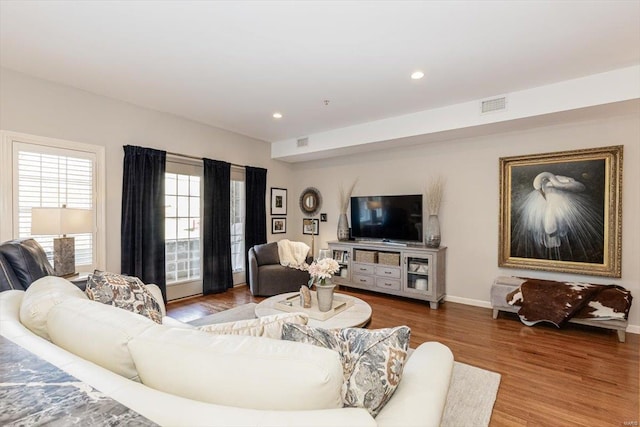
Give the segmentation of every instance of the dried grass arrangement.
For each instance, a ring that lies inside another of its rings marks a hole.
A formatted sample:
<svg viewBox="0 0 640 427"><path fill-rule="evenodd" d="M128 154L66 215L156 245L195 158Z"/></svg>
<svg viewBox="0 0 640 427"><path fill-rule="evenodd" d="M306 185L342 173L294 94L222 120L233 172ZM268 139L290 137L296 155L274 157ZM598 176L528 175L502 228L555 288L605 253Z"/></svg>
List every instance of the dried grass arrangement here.
<svg viewBox="0 0 640 427"><path fill-rule="evenodd" d="M346 191L343 185L341 183L340 190L340 214L346 214L350 203L350 199L354 189L358 181L358 178L356 178L350 187Z"/></svg>
<svg viewBox="0 0 640 427"><path fill-rule="evenodd" d="M429 215L438 215L442 200L444 187L444 180L441 175L431 180L427 185L425 192L425 196L426 207Z"/></svg>

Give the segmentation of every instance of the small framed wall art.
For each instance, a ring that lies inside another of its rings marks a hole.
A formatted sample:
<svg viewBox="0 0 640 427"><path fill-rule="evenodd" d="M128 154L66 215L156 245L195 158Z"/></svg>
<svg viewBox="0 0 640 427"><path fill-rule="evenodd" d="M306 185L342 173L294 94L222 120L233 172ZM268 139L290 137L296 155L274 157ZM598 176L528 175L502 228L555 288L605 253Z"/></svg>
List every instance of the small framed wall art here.
<svg viewBox="0 0 640 427"><path fill-rule="evenodd" d="M287 190L283 188L279 188L271 187L271 215L287 215Z"/></svg>
<svg viewBox="0 0 640 427"><path fill-rule="evenodd" d="M286 233L286 218L272 218L272 228L271 233L274 234L279 234Z"/></svg>
<svg viewBox="0 0 640 427"><path fill-rule="evenodd" d="M318 235L319 233L319 221L318 219L314 219L306 218L308 219L303 219L303 234L308 235Z"/></svg>

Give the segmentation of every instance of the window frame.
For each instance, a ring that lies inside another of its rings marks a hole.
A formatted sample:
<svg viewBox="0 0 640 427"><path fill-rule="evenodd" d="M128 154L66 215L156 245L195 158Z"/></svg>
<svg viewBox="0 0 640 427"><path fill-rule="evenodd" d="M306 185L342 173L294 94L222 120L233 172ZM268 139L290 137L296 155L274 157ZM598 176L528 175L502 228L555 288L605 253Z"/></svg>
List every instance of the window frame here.
<svg viewBox="0 0 640 427"><path fill-rule="evenodd" d="M202 232L202 225L200 228L200 276L197 278L189 278L175 281L171 283L167 282L167 300L173 300L196 295L202 295L203 291L203 281ZM202 163L194 160L187 159L177 155L167 154L165 176L166 180L166 173L196 176L200 176L200 218L202 221L203 209L203 204L202 200L203 194L203 167ZM165 273L167 266L167 262L165 259ZM164 196L166 198L166 187ZM167 240L165 235L165 246ZM165 219L165 227L166 225L166 217Z"/></svg>
<svg viewBox="0 0 640 427"><path fill-rule="evenodd" d="M0 170L0 214L3 219L0 223L0 240L4 242L18 237L18 196L16 175L17 155L18 147L22 145L29 145L36 146L38 152L54 151L60 149L90 154L95 157L94 184L95 188L93 204L95 212L95 229L93 233L93 243L94 247L93 260L93 267L104 269L106 264L106 217L105 213L106 185L105 147L90 144L2 130L0 130L0 162L4 165L10 165Z"/></svg>
<svg viewBox="0 0 640 427"><path fill-rule="evenodd" d="M247 273L245 269L247 253L244 243L246 235L246 179L245 168L232 165L230 177L231 182L236 181L242 182L244 186L243 191L244 200L242 200L242 207L244 210L241 215L242 221L242 238L243 256L243 260L241 269L232 272L233 276L233 286L242 284L247 282L246 279ZM233 203L233 199L229 202Z"/></svg>

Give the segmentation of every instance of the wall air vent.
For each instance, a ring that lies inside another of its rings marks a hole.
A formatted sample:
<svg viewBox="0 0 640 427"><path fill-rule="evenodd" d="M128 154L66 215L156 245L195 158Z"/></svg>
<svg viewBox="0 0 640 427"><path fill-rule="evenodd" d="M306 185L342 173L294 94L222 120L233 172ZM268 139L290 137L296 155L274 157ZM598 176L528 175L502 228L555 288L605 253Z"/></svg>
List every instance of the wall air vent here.
<svg viewBox="0 0 640 427"><path fill-rule="evenodd" d="M506 108L506 97L500 97L498 98L489 99L481 102L481 113L485 113L503 110L507 109Z"/></svg>
<svg viewBox="0 0 640 427"><path fill-rule="evenodd" d="M308 136L303 138L301 138L297 139L297 147L301 147L308 146L309 140Z"/></svg>

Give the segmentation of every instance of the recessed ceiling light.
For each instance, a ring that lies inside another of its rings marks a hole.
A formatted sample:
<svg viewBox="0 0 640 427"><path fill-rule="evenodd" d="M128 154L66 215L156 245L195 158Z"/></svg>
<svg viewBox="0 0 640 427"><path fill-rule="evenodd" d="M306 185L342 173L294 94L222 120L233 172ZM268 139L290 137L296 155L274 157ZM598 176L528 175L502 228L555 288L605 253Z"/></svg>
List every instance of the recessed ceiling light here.
<svg viewBox="0 0 640 427"><path fill-rule="evenodd" d="M424 73L421 71L416 71L412 73L411 76L412 79L417 80L421 79L424 77Z"/></svg>
<svg viewBox="0 0 640 427"><path fill-rule="evenodd" d="M273 113L272 117L276 119L280 119L284 116L281 113L277 112Z"/></svg>

